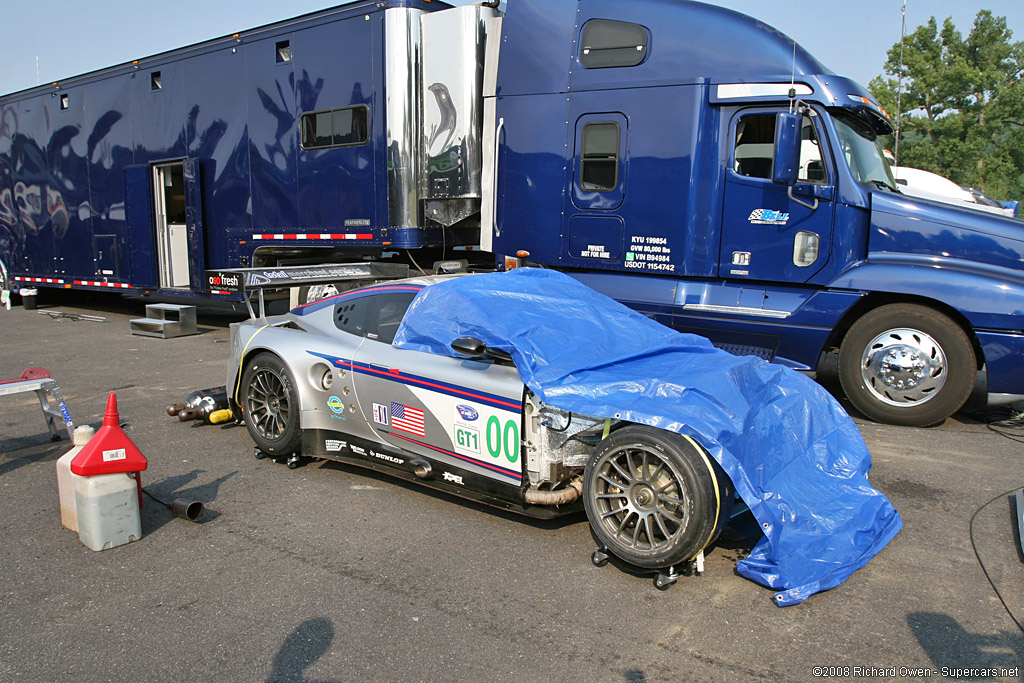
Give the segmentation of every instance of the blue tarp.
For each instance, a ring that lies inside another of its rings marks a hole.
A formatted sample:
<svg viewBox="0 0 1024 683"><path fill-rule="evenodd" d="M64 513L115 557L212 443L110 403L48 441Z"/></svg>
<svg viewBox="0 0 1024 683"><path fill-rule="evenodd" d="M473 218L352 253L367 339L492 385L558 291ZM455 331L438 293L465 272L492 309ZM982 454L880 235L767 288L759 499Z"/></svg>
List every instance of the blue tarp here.
<svg viewBox="0 0 1024 683"><path fill-rule="evenodd" d="M717 459L764 532L748 558L739 562L736 570L745 577L777 590L774 601L781 606L800 603L813 594L837 586L879 552L902 527L900 516L885 496L869 484L870 454L860 434L841 406L818 383L792 370L752 357L738 357L715 348L704 338L670 330L556 271L524 268L513 271L456 278L423 289L413 301L394 342L395 346L457 357L448 345L462 335L477 337L487 345L510 353L523 380L543 401L564 410L601 417L615 417L692 436Z"/></svg>

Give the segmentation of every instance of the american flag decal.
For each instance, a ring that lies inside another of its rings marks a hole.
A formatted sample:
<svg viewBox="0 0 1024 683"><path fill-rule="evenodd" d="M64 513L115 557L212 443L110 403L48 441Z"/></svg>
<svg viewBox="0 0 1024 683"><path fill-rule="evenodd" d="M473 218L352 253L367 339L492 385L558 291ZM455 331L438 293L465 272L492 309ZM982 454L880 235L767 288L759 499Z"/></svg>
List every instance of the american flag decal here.
<svg viewBox="0 0 1024 683"><path fill-rule="evenodd" d="M425 437L424 421L424 414L422 410L410 407L396 402L391 402L391 424L392 428L407 432L421 437Z"/></svg>

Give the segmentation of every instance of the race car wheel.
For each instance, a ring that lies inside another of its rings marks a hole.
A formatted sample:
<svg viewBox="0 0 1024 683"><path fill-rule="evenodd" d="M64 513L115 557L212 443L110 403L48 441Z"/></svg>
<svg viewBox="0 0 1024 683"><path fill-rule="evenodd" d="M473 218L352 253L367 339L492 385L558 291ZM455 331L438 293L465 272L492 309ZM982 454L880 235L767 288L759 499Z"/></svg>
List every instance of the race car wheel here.
<svg viewBox="0 0 1024 683"><path fill-rule="evenodd" d="M692 559L714 539L723 524L722 507L725 487L721 487L711 458L696 442L684 436L645 426L632 426L616 431L601 442L586 467L584 477L584 503L593 533L609 551L626 562L644 568L660 568L675 565Z"/></svg>
<svg viewBox="0 0 1024 683"><path fill-rule="evenodd" d="M296 387L289 371L279 357L269 353L260 353L250 360L242 377L243 403L247 430L259 449L270 455L281 455L293 453L299 449L301 434L299 423L299 402Z"/></svg>
<svg viewBox="0 0 1024 683"><path fill-rule="evenodd" d="M893 304L877 308L857 320L846 335L840 348L839 375L844 392L856 408L867 417L878 422L908 426L928 426L942 421L963 406L974 387L976 376L976 360L970 341L961 327L948 317L932 309L912 304Z"/></svg>

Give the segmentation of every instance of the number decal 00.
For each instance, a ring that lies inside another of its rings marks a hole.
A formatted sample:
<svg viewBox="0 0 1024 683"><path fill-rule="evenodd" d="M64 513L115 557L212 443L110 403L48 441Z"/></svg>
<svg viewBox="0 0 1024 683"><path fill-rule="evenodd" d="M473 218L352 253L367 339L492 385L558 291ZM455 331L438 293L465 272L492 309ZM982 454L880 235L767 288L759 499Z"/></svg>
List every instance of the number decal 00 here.
<svg viewBox="0 0 1024 683"><path fill-rule="evenodd" d="M487 450L494 459L500 458L503 451L507 460L511 463L515 463L519 456L519 429L515 420L507 420L503 430L499 417L491 416L488 421L486 431Z"/></svg>

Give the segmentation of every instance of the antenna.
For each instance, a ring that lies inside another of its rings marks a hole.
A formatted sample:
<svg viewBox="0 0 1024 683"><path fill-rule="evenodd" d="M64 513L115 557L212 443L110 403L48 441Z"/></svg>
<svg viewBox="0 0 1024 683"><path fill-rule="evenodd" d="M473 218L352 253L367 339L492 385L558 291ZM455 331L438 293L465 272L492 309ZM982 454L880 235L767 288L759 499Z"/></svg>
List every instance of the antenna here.
<svg viewBox="0 0 1024 683"><path fill-rule="evenodd" d="M793 113L795 106L795 99L796 95L795 84L795 74L796 48L797 44L796 40L798 29L799 0L794 0L794 25L792 42L793 42L792 64L791 75L791 87L789 93L790 102L789 105L789 113Z"/></svg>
<svg viewBox="0 0 1024 683"><path fill-rule="evenodd" d="M901 126L901 100L904 65L904 45L906 29L906 0L903 0L902 9L902 20L900 50L900 62L898 86L897 97L897 110L894 153L895 165L899 166L899 153Z"/></svg>

